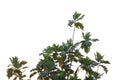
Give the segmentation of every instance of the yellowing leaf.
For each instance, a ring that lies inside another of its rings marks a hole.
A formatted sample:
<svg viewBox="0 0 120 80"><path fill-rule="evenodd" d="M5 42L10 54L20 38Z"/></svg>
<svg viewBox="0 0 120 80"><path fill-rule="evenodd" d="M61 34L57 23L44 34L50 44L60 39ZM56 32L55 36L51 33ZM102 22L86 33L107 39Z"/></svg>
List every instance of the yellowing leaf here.
<svg viewBox="0 0 120 80"><path fill-rule="evenodd" d="M43 66L43 69L46 70L48 68L45 66Z"/></svg>
<svg viewBox="0 0 120 80"><path fill-rule="evenodd" d="M59 57L59 66L62 67L63 63L63 58L61 57Z"/></svg>

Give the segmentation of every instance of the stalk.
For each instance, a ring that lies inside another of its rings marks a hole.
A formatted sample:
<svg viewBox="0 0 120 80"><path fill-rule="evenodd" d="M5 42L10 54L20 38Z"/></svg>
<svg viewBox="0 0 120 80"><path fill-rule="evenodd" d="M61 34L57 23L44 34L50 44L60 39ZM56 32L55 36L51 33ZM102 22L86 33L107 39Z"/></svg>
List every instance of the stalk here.
<svg viewBox="0 0 120 80"><path fill-rule="evenodd" d="M75 30L75 25L74 27L72 36L72 40L74 44L74 40Z"/></svg>

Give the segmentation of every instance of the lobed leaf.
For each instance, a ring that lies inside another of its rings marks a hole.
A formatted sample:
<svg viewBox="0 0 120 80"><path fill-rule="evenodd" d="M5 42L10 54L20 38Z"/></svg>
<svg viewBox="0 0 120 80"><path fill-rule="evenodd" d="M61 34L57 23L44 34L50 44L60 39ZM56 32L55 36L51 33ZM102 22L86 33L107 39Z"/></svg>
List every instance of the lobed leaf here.
<svg viewBox="0 0 120 80"><path fill-rule="evenodd" d="M82 33L83 35L83 39L88 40L90 40L90 36L91 36L90 32L88 32L84 34L85 33Z"/></svg>
<svg viewBox="0 0 120 80"><path fill-rule="evenodd" d="M74 21L75 20L79 18L81 14L76 12L75 12L73 16Z"/></svg>
<svg viewBox="0 0 120 80"><path fill-rule="evenodd" d="M99 62L103 59L104 55L103 57L99 52L96 52L95 56L95 60Z"/></svg>

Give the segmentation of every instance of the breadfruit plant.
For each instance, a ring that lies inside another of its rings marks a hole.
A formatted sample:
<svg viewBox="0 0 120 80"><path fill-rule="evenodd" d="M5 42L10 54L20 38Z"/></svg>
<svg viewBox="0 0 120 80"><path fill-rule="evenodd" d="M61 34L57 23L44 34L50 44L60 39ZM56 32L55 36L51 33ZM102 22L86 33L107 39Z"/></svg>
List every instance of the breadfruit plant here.
<svg viewBox="0 0 120 80"><path fill-rule="evenodd" d="M81 20L85 17L81 13L75 12L72 17L72 20L69 20L68 25L68 26L73 28L73 34L71 39L67 40L67 42L63 42L60 44L54 44L51 46L49 46L43 50L40 54L40 59L36 66L36 67L31 70L30 78L31 78L35 75L37 75L37 80L97 80L101 78L103 74L108 72L108 70L106 66L106 64L110 64L111 63L107 60L104 60L104 56L102 55L97 51L95 51L94 55L94 59L90 58L88 54L91 54L90 50L93 43L100 40L96 39L92 39L91 37L91 33L89 32L84 32L84 26L82 22L81 24ZM77 29L78 29L81 31L82 39L77 42L74 42L74 37L76 28Z"/></svg>

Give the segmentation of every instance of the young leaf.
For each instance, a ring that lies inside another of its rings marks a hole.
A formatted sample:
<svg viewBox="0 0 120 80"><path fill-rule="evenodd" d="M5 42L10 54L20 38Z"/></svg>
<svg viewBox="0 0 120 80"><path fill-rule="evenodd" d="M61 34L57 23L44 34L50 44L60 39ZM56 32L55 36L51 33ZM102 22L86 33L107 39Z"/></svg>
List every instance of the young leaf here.
<svg viewBox="0 0 120 80"><path fill-rule="evenodd" d="M104 55L103 57L99 52L96 52L95 56L95 60L99 62L103 59Z"/></svg>
<svg viewBox="0 0 120 80"><path fill-rule="evenodd" d="M88 33L85 33L83 37L85 40L89 40L91 35L90 32L86 32Z"/></svg>
<svg viewBox="0 0 120 80"><path fill-rule="evenodd" d="M15 68L20 68L21 67L19 63L21 62L19 61L18 57L15 56L15 57L10 58L10 60L12 64Z"/></svg>
<svg viewBox="0 0 120 80"><path fill-rule="evenodd" d="M73 16L74 21L75 20L79 18L81 14L76 12L75 12Z"/></svg>

